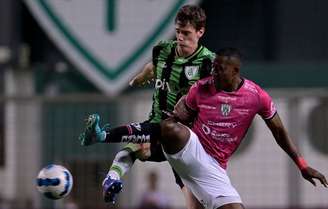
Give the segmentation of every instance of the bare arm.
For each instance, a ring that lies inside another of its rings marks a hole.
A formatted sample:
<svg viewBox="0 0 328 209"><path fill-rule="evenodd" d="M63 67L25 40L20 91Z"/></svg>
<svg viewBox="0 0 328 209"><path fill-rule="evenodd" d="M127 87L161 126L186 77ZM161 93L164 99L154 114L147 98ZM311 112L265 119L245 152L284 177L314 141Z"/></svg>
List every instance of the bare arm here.
<svg viewBox="0 0 328 209"><path fill-rule="evenodd" d="M296 146L292 140L289 136L278 114L278 112L272 119L268 120L265 121L267 125L271 131L277 143L294 161L297 164L301 171L303 177L314 185L316 185L314 179L318 179L326 188L328 185L327 181L324 175L323 175L318 171L314 169L307 165L305 161L302 161L303 159Z"/></svg>
<svg viewBox="0 0 328 209"><path fill-rule="evenodd" d="M301 156L296 147L296 146L288 135L288 134L278 114L276 114L273 118L269 120L264 120L271 131L277 143L293 160Z"/></svg>
<svg viewBox="0 0 328 209"><path fill-rule="evenodd" d="M186 125L189 125L195 119L196 113L196 112L191 109L187 106L185 101L186 97L186 95L185 95L181 97L177 103L174 108L173 115L174 118L180 122Z"/></svg>
<svg viewBox="0 0 328 209"><path fill-rule="evenodd" d="M136 75L129 83L130 86L142 86L150 82L154 77L154 64L153 66L152 62L150 62L146 64L141 72Z"/></svg>

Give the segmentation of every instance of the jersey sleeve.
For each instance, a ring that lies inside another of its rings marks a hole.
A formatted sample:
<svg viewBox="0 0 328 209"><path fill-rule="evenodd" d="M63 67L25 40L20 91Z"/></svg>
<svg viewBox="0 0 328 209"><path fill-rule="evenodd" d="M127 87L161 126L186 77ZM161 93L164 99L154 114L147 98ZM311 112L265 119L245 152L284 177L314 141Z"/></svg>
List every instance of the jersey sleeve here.
<svg viewBox="0 0 328 209"><path fill-rule="evenodd" d="M186 99L185 101L187 106L191 109L195 111L199 110L198 109L197 95L198 87L198 82L197 82L193 84L189 90L189 92L187 94Z"/></svg>
<svg viewBox="0 0 328 209"><path fill-rule="evenodd" d="M275 105L272 100L272 99L268 93L262 89L260 89L259 92L260 102L260 106L259 115L265 120L270 119L275 115L277 111Z"/></svg>
<svg viewBox="0 0 328 209"><path fill-rule="evenodd" d="M155 66L158 61L159 56L160 52L163 47L161 45L157 45L153 47L152 54L152 62L154 66Z"/></svg>

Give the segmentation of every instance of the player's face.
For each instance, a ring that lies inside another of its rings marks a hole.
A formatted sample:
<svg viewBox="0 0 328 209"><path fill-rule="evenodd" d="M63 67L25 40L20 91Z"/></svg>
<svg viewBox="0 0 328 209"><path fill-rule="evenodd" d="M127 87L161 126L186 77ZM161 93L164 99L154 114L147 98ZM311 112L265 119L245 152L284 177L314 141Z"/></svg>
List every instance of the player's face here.
<svg viewBox="0 0 328 209"><path fill-rule="evenodd" d="M236 77L239 73L240 63L239 59L235 58L236 57L223 56L219 56L214 60L213 65L213 69L212 73L214 77L216 83L223 87L225 86L232 85L232 84Z"/></svg>
<svg viewBox="0 0 328 209"><path fill-rule="evenodd" d="M189 23L187 25L183 26L181 26L178 22L175 26L176 34L176 38L178 47L179 47L182 52L187 52L187 53L191 51L192 53L198 46L198 42L201 37L204 33L204 28L197 30L194 27L194 26Z"/></svg>

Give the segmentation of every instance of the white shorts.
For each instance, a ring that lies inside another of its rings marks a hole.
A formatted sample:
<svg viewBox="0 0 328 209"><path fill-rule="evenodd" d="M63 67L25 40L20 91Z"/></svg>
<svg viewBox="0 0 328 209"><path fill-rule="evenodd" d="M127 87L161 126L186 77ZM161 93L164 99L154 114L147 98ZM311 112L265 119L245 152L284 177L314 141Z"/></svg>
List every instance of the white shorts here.
<svg viewBox="0 0 328 209"><path fill-rule="evenodd" d="M189 140L183 149L176 154L170 155L164 152L171 166L177 171L183 182L191 191L206 209L216 209L224 205L231 203L242 203L241 199L238 193L231 184L226 172L213 157L206 153L197 136L194 132L189 129L190 133L190 137Z"/></svg>

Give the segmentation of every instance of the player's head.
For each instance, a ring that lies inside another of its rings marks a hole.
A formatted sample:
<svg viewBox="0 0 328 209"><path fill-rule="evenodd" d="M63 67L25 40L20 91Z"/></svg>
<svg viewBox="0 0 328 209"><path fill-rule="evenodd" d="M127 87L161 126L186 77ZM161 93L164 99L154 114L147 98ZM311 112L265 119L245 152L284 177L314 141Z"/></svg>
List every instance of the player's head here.
<svg viewBox="0 0 328 209"><path fill-rule="evenodd" d="M179 10L176 16L175 21L176 24L181 26L182 27L186 26L189 24L191 24L197 31L205 28L206 22L206 15L204 10L200 7L196 5L183 5Z"/></svg>
<svg viewBox="0 0 328 209"><path fill-rule="evenodd" d="M223 48L216 52L216 56L213 62L213 66L212 73L217 86L224 87L231 85L238 79L240 78L240 70L242 57L241 53L237 48L233 48L229 47L230 48Z"/></svg>
<svg viewBox="0 0 328 209"><path fill-rule="evenodd" d="M183 49L198 46L198 42L200 38L201 38L205 31L206 16L204 10L198 6L194 5L184 5L186 6L181 7L178 12L175 19L176 34L176 38L179 46Z"/></svg>

